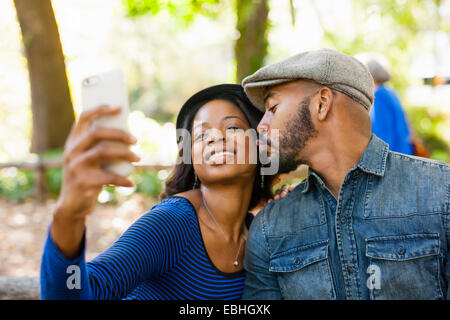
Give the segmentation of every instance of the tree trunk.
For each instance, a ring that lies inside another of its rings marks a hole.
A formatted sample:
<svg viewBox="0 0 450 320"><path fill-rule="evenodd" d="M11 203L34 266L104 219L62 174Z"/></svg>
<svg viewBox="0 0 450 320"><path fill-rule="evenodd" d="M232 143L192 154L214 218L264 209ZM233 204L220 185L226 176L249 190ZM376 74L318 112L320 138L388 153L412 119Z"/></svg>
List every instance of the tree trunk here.
<svg viewBox="0 0 450 320"><path fill-rule="evenodd" d="M58 30L52 6L50 0L14 0L18 19L21 28L24 47L28 65L31 92L33 127L31 152L40 153L51 149L63 147L74 120L74 113L67 78L63 53Z"/></svg>
<svg viewBox="0 0 450 320"><path fill-rule="evenodd" d="M265 55L266 57L268 43L267 42L268 12L268 0L236 0L237 24L237 29L240 33L240 37L235 44L235 56L237 63L237 72L236 76L238 84L247 76L253 73L263 66Z"/></svg>

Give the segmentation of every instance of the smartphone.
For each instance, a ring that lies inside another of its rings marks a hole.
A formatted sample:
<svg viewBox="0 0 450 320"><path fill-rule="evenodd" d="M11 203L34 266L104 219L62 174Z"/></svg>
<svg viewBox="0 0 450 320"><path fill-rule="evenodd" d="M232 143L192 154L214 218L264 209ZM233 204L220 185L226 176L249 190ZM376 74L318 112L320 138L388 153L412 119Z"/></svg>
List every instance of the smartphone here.
<svg viewBox="0 0 450 320"><path fill-rule="evenodd" d="M120 106L122 110L117 114L103 117L95 121L92 125L120 129L128 132L128 124L129 106L127 89L123 72L119 69L115 69L85 78L82 82L82 101L83 111L95 108L101 105ZM127 176L133 172L134 168L132 164L123 160L112 160L106 162L102 165L102 169L123 176ZM110 142L113 143L120 143L118 142Z"/></svg>

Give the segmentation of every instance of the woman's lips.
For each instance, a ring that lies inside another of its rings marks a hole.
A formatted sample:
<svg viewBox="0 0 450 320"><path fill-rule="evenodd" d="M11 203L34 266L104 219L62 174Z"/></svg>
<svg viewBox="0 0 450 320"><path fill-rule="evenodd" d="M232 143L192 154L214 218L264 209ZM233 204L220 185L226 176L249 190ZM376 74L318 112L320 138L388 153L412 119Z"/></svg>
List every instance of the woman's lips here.
<svg viewBox="0 0 450 320"><path fill-rule="evenodd" d="M228 157L233 156L233 158L235 154L234 152L224 151L220 151L212 154L207 157L206 156L206 160L207 164L223 164L227 158Z"/></svg>

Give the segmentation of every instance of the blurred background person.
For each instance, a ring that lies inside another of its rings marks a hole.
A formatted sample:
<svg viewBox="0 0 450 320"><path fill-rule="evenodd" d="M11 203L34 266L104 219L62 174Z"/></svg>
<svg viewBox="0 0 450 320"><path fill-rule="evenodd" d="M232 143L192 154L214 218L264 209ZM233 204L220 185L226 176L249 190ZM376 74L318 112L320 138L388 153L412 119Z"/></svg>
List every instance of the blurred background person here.
<svg viewBox="0 0 450 320"><path fill-rule="evenodd" d="M384 141L389 144L390 150L409 155L415 155L411 129L408 122L407 118L400 101L397 95L393 89L385 85L391 78L389 71L378 59L371 57L366 62L375 84L375 98L373 106L370 111L370 115L372 126L372 132Z"/></svg>

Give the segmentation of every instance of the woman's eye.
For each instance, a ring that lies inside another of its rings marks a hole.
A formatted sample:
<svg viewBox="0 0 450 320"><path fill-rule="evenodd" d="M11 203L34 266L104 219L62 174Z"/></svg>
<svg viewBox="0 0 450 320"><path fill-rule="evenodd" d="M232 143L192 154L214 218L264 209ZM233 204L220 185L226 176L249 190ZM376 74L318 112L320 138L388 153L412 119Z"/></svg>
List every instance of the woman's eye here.
<svg viewBox="0 0 450 320"><path fill-rule="evenodd" d="M194 140L196 141L204 139L205 135L204 133L200 133L202 134L198 134L195 138Z"/></svg>
<svg viewBox="0 0 450 320"><path fill-rule="evenodd" d="M231 132L234 133L238 131L242 130L242 128L234 126L231 126L226 129L226 130Z"/></svg>
<svg viewBox="0 0 450 320"><path fill-rule="evenodd" d="M276 105L275 105L271 107L270 106L269 112L270 110L273 114L275 112L278 105L277 103Z"/></svg>

